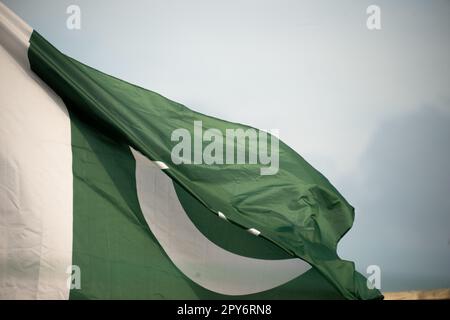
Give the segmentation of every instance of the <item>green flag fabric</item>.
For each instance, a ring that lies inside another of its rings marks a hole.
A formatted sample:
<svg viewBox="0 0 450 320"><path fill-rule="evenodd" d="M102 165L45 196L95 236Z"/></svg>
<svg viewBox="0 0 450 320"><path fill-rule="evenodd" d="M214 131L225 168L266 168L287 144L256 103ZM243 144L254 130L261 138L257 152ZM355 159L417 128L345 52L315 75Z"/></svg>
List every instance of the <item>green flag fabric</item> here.
<svg viewBox="0 0 450 320"><path fill-rule="evenodd" d="M0 298L118 299L376 299L382 297L378 290L368 288L365 278L356 271L353 263L339 258L336 251L338 242L353 225L354 209L320 172L316 170L299 155L276 137L249 127L204 115L151 91L102 73L63 54L1 4L1 122L1 177L0 226L6 231L0 249ZM250 146L262 146L262 140L270 142L265 151L277 152L277 169L244 160L258 156ZM195 150L209 150L213 161L206 162L205 153L193 154L182 148L174 156L174 149L181 142ZM244 141L228 134L230 130L244 134ZM217 152L225 150L228 158L221 158Z"/></svg>

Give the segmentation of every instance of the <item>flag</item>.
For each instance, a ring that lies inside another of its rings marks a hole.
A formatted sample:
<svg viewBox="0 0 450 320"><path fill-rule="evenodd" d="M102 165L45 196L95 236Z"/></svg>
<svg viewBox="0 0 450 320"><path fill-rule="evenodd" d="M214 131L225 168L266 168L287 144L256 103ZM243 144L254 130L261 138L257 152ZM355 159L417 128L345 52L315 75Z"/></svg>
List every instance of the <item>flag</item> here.
<svg viewBox="0 0 450 320"><path fill-rule="evenodd" d="M110 76L64 55L2 4L0 4L1 65L0 160L0 297L11 299L157 299L374 299L383 297L377 289L369 289L365 278L355 270L354 263L340 259L336 252L338 242L351 227L355 210L330 183L327 179L277 137L242 124L225 121L196 112L161 95ZM256 164L246 160L259 157L265 161ZM229 132L245 135L240 141ZM265 153L260 153L266 140ZM257 153L251 146L261 147Z"/></svg>

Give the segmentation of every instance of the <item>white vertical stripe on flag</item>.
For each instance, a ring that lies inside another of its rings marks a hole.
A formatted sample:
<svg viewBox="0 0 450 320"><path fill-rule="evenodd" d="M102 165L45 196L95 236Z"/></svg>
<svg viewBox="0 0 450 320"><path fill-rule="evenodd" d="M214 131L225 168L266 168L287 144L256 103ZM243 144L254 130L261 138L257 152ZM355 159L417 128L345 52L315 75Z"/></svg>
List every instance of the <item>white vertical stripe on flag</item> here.
<svg viewBox="0 0 450 320"><path fill-rule="evenodd" d="M27 57L28 42L33 30L0 2L0 191L0 299L65 299L69 297L68 277L67 270L72 264L72 209L73 197L72 174L71 130L68 112L62 101L30 70Z"/></svg>

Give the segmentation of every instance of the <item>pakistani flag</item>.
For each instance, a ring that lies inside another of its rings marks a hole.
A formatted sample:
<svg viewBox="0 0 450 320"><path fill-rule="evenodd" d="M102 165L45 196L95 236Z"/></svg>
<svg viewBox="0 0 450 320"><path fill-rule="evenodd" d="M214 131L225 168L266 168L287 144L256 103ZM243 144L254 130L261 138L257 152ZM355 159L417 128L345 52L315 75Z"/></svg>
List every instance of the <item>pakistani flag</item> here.
<svg viewBox="0 0 450 320"><path fill-rule="evenodd" d="M373 299L382 297L377 289L368 289L365 277L356 272L352 262L341 260L336 253L337 243L353 224L354 210L328 181L293 150L272 135L249 135L229 150L229 129L246 134L254 128L203 115L153 92L105 74L64 55L0 3L0 298L13 299L306 299L316 298L337 299ZM255 154L250 147L269 137L270 142L265 151L278 152L276 168L239 160L239 149L250 158ZM232 151L223 159L218 156L220 150ZM205 161L208 151L212 159Z"/></svg>

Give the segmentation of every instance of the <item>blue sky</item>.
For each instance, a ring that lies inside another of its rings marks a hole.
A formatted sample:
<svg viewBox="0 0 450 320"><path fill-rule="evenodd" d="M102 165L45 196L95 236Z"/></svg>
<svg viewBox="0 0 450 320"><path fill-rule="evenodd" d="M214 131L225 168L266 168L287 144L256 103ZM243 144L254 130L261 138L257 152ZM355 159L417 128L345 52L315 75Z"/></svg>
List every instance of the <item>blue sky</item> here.
<svg viewBox="0 0 450 320"><path fill-rule="evenodd" d="M1 0L63 52L102 71L158 92L203 113L261 128L278 128L281 138L330 179L356 209L356 220L353 228L340 243L339 252L342 257L356 261L357 268L364 273L368 265L375 264L382 268L382 291L450 287L450 33L450 1L279 1L141 0L131 1ZM381 7L381 30L369 31L366 27L366 9L371 3ZM81 30L66 29L66 7L75 3L81 7Z"/></svg>

